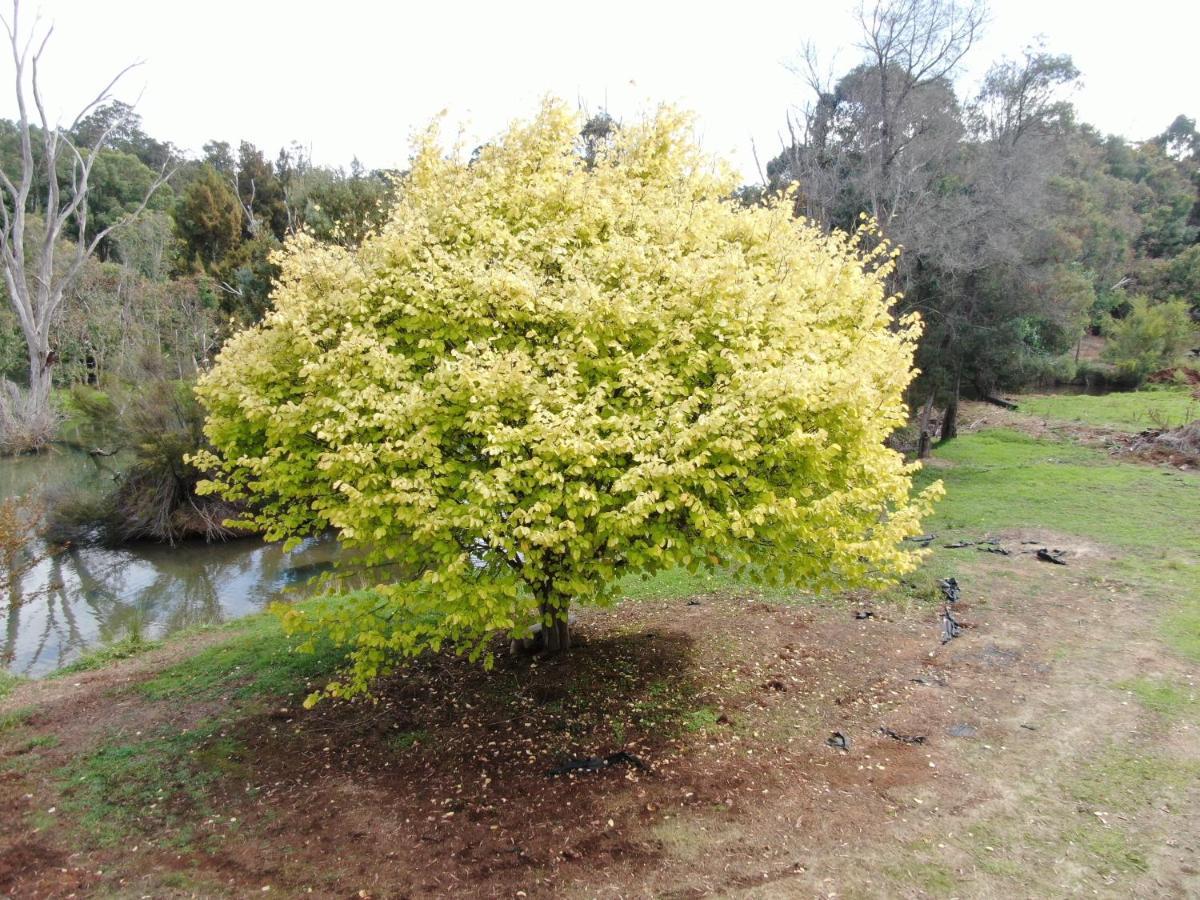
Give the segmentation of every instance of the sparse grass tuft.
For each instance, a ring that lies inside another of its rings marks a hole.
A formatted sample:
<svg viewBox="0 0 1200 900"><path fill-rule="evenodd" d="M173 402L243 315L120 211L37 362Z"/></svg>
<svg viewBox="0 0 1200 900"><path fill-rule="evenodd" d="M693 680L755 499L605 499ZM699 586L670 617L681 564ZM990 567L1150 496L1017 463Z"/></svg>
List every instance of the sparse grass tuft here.
<svg viewBox="0 0 1200 900"><path fill-rule="evenodd" d="M901 611L908 611L936 605L942 602L943 595L938 585L939 577L932 567L927 564L875 595L876 602L890 610Z"/></svg>
<svg viewBox="0 0 1200 900"><path fill-rule="evenodd" d="M687 862L698 861L706 852L712 837L708 827L702 827L695 823L678 818L674 818L655 824L650 830L651 835L661 846L663 851L672 859ZM720 809L724 810L725 806L721 804Z"/></svg>
<svg viewBox="0 0 1200 900"><path fill-rule="evenodd" d="M694 732L704 726L701 722L693 729L692 724L701 721L692 717L700 714L702 719L705 710L693 710L689 708L691 699L687 685L675 684L656 680L648 686L645 696L634 700L628 706L629 719L627 723L648 731L663 733L677 733L681 727Z"/></svg>
<svg viewBox="0 0 1200 900"><path fill-rule="evenodd" d="M1090 824L1065 833L1064 838L1067 843L1081 849L1089 858L1086 863L1102 872L1124 875L1146 872L1150 866L1143 850L1131 842L1129 835L1121 828Z"/></svg>
<svg viewBox="0 0 1200 900"><path fill-rule="evenodd" d="M1158 679L1141 677L1118 683L1117 688L1131 693L1147 708L1171 718L1182 716L1200 707L1200 697L1194 688Z"/></svg>
<svg viewBox="0 0 1200 900"><path fill-rule="evenodd" d="M209 722L186 732L168 733L134 743L111 743L59 771L62 778L62 806L103 846L119 844L135 834L143 835L157 845L180 847L192 844L195 823L210 814L209 788L222 777L244 775L247 770L241 760L243 749L238 742L218 732L218 724Z"/></svg>
<svg viewBox="0 0 1200 900"><path fill-rule="evenodd" d="M266 695L283 696L309 690L310 682L331 676L344 659L344 652L329 646L320 647L314 654L295 651L293 641L284 634L279 620L272 613L241 620L233 630L235 635L229 640L202 650L181 662L164 670L136 688L143 696L157 700L180 698L197 699L221 696L243 699Z"/></svg>
<svg viewBox="0 0 1200 900"><path fill-rule="evenodd" d="M1200 591L1195 588L1196 581L1192 581L1192 593L1186 595L1175 611L1166 617L1164 627L1167 642L1178 652L1191 660L1200 661ZM1196 572L1192 577L1200 576L1200 572Z"/></svg>
<svg viewBox="0 0 1200 900"><path fill-rule="evenodd" d="M0 700L8 696L24 679L3 669L0 669Z"/></svg>
<svg viewBox="0 0 1200 900"><path fill-rule="evenodd" d="M407 751L418 745L428 744L430 737L429 733L424 730L413 730L409 731L402 731L390 736L387 742L392 749L401 752Z"/></svg>
<svg viewBox="0 0 1200 900"><path fill-rule="evenodd" d="M33 716L34 710L32 707L23 707L0 713L0 735L13 730L25 724L29 718Z"/></svg>
<svg viewBox="0 0 1200 900"><path fill-rule="evenodd" d="M60 742L57 736L50 734L38 735L21 742L13 751L15 755L22 755L41 748L52 748L58 745Z"/></svg>
<svg viewBox="0 0 1200 900"><path fill-rule="evenodd" d="M1095 809L1133 811L1146 806L1157 798L1174 792L1200 775L1200 763L1175 761L1131 752L1128 748L1113 747L1097 756L1093 761L1083 768L1076 779L1065 786L1068 794L1076 800Z"/></svg>
<svg viewBox="0 0 1200 900"><path fill-rule="evenodd" d="M686 712L682 719L685 730L692 733L706 731L717 726L718 714L715 710L709 707L703 707Z"/></svg>
<svg viewBox="0 0 1200 900"><path fill-rule="evenodd" d="M132 635L84 654L72 662L52 673L52 677L59 677L70 674L98 669L117 661L132 658L162 646L162 642L157 640L148 640L137 635Z"/></svg>
<svg viewBox="0 0 1200 900"><path fill-rule="evenodd" d="M952 869L941 863L913 859L886 867L886 873L899 884L915 887L925 894L933 896L946 896L954 893L958 883L956 875Z"/></svg>

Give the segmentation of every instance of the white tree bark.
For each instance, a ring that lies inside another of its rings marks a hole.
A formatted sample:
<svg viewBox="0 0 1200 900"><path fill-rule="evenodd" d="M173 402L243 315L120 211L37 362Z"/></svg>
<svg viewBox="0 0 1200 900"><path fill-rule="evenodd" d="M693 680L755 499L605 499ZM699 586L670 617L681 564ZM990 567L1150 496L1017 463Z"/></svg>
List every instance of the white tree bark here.
<svg viewBox="0 0 1200 900"><path fill-rule="evenodd" d="M37 25L24 37L20 28L20 0L13 0L11 21L0 16L11 49L18 116L17 125L20 148L19 169L13 173L0 168L0 270L27 345L29 360L29 388L26 413L36 417L48 416L54 359L52 327L66 292L75 283L87 259L113 230L135 220L172 173L164 167L147 191L139 206L130 214L88 237L88 195L93 165L121 120L114 121L90 147L78 148L70 136L85 116L111 98L113 88L138 62L124 68L104 86L65 129L49 120L39 85L39 63L54 28L47 28L34 50ZM38 171L45 173L47 185L45 196L32 197ZM59 243L72 225L76 235L74 247L65 252ZM70 162L70 177L60 182L59 165L63 160ZM40 199L45 205L39 220L33 209ZM42 159L35 159L35 143Z"/></svg>

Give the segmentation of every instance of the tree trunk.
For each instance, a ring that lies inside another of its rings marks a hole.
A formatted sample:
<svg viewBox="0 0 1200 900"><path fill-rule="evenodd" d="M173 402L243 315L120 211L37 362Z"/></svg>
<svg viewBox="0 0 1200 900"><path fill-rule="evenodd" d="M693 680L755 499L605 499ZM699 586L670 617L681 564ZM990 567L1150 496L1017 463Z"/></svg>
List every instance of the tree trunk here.
<svg viewBox="0 0 1200 900"><path fill-rule="evenodd" d="M929 456L931 440L929 426L932 413L935 392L931 392L923 407L919 422L919 441L917 451L917 459L924 459Z"/></svg>
<svg viewBox="0 0 1200 900"><path fill-rule="evenodd" d="M510 645L510 652L536 653L540 652L555 653L566 651L570 648L570 621L568 612L569 604L565 603L559 606L543 601L540 606L541 619L534 627L533 633L529 638L513 639ZM552 625L546 627L545 616L551 616L553 620Z"/></svg>
<svg viewBox="0 0 1200 900"><path fill-rule="evenodd" d="M960 380L956 378L954 391L947 405L942 424L940 441L945 442L957 437L957 421L959 402Z"/></svg>
<svg viewBox="0 0 1200 900"><path fill-rule="evenodd" d="M917 455L917 459L925 459L929 457L931 446L931 438L928 430L923 429L920 433L918 442Z"/></svg>
<svg viewBox="0 0 1200 900"><path fill-rule="evenodd" d="M27 407L27 419L30 423L44 421L49 415L53 357L48 347L43 347L40 342L30 341L29 346L29 391L26 399Z"/></svg>
<svg viewBox="0 0 1200 900"><path fill-rule="evenodd" d="M559 607L546 602L542 602L541 610L543 617L542 626L539 633L540 639L540 649L546 652L555 653L568 650L570 646L570 640L568 610L568 604L564 603ZM553 618L552 624L548 628L544 622L547 615Z"/></svg>

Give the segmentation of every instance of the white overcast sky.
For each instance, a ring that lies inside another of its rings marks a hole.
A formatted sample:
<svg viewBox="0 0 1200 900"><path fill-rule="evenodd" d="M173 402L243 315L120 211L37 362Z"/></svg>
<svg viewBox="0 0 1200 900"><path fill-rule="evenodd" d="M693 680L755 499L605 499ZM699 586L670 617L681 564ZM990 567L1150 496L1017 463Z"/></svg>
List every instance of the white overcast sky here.
<svg viewBox="0 0 1200 900"><path fill-rule="evenodd" d="M409 136L442 110L466 126L473 143L489 137L514 118L528 116L547 92L628 118L667 100L697 113L697 135L708 150L725 156L756 181L751 142L756 141L763 163L778 150L785 112L805 98L803 86L785 65L809 39L842 71L856 60L853 0L745 0L723 3L608 0L602 3L538 2L398 2L278 0L22 0L23 25L28 28L36 11L56 28L43 63L43 91L52 110L68 122L109 74L133 59L146 62L124 81L118 97L137 101L147 132L195 153L208 139L252 140L271 156L294 139L309 147L317 163L345 166L355 155L369 167L402 166L408 158ZM1106 131L1141 140L1160 132L1179 113L1200 117L1200 83L1196 76L1196 35L1200 33L1200 2L1142 0L1132 5L1060 0L993 0L986 38L970 53L961 82L965 89L975 84L991 60L1016 55L1039 34L1052 52L1070 52L1085 78L1074 99L1083 118ZM12 116L16 108L10 88L0 95L0 115Z"/></svg>

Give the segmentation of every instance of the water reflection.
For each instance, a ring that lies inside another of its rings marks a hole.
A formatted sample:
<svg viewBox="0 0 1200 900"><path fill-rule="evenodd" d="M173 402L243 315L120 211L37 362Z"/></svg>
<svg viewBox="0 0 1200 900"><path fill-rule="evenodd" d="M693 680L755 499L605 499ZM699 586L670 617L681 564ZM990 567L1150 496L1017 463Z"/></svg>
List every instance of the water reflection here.
<svg viewBox="0 0 1200 900"><path fill-rule="evenodd" d="M121 549L71 548L55 552L34 550L32 565L7 580L3 636L0 640L0 665L22 675L40 676L74 659L85 650L137 633L152 639L195 625L221 623L264 609L275 599L297 599L310 589L310 578L330 568L337 549L333 539L311 539L287 554L278 546L247 539L223 544L145 545ZM82 483L101 476L83 454L62 454L32 459L0 459L0 497L28 495L49 484Z"/></svg>

